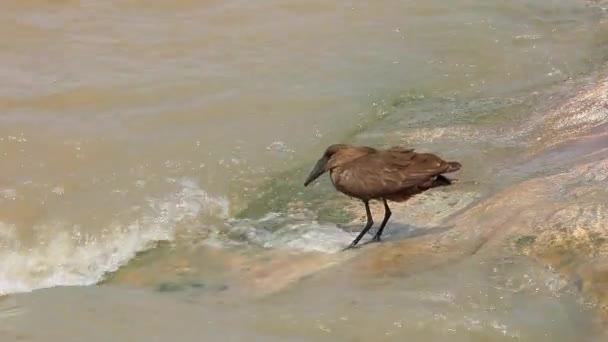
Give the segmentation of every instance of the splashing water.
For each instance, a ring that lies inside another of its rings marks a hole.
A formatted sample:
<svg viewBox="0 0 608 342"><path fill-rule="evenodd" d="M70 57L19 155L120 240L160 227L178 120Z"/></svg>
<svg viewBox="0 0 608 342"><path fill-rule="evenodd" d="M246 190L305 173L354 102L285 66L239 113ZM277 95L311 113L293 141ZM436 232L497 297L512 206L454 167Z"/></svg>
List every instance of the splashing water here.
<svg viewBox="0 0 608 342"><path fill-rule="evenodd" d="M37 237L39 242L34 248L27 248L20 243L14 226L0 223L0 244L3 248L0 254L0 295L62 285L88 285L97 283L102 280L107 273L115 271L125 264L139 253L154 247L161 241L172 241L176 238L177 228L180 222L193 219L202 214L214 214L226 217L228 209L227 199L213 197L198 187L191 179L171 180L180 185L180 190L164 198L147 200L149 213L128 224L115 223L105 228L99 236L86 236L81 234L76 226L70 229L69 223L63 222L54 223L60 227L50 227L46 224L37 226L36 230L42 234Z"/></svg>

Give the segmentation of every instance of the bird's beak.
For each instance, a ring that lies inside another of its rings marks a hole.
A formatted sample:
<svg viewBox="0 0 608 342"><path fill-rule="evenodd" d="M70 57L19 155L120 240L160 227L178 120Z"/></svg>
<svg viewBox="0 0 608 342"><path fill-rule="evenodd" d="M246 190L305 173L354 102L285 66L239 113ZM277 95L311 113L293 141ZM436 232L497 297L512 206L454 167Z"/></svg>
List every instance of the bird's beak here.
<svg viewBox="0 0 608 342"><path fill-rule="evenodd" d="M323 156L322 158L318 160L313 168L310 173L304 184L305 188L307 186L316 179L323 174L326 170L326 165L328 161L327 157Z"/></svg>

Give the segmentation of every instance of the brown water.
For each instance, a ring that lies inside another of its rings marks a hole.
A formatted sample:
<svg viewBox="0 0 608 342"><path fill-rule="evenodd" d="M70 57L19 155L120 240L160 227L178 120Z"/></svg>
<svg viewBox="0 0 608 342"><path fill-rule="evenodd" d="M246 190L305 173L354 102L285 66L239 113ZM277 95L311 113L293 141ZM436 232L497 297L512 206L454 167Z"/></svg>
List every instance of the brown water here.
<svg viewBox="0 0 608 342"><path fill-rule="evenodd" d="M353 1L335 4L319 1L227 1L48 1L6 2L0 14L0 175L0 294L24 293L0 298L0 331L10 340L54 341L159 340L219 340L222 335L232 339L338 340L403 339L449 341L494 340L574 341L589 337L594 315L577 292L561 284L557 274L529 260L496 252L437 268L419 264L428 271L413 276L385 270L384 258L371 271L359 270L356 253L335 253L357 234L341 226L350 219L326 180L309 191L300 187L305 173L325 145L339 141L379 145L400 144L431 150L464 164L460 185L421 197L401 211L408 226L396 224L386 232L389 242L415 237L419 227L442 233L448 216L519 182L560 171L569 155L558 153L553 159L534 154L551 142L542 136L567 136L568 127L544 127L544 111L564 92L562 81L599 73L607 55L608 25L605 8L577 0L533 1ZM573 118L577 122L603 123L604 113ZM104 285L28 291L62 285L94 285ZM324 276L292 284L292 280L320 273ZM212 322L205 329L199 317Z"/></svg>

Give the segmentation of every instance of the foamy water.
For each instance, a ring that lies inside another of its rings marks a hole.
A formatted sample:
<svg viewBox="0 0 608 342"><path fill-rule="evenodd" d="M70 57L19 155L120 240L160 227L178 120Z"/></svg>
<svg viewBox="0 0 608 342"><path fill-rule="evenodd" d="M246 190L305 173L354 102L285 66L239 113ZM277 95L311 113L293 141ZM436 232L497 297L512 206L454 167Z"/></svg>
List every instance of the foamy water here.
<svg viewBox="0 0 608 342"><path fill-rule="evenodd" d="M159 242L172 242L177 236L190 237L198 234L204 236L203 245L218 247L258 246L264 248L309 252L336 253L356 237L356 233L347 233L335 224L312 222L308 219L275 213L270 213L258 220L229 218L229 203L226 198L217 198L211 196L190 179L168 179L170 183L176 184L179 190L165 197L147 199L145 206L136 210L143 215L132 222L122 224L117 222L103 228L100 235L83 234L77 225L70 227L66 222L57 222L53 226L39 225L32 228L37 234L35 245L27 247L22 246L14 225L2 224L0 243L4 250L0 256L0 294L24 292L53 286L86 285L96 284L128 262L139 253L156 247ZM217 225L193 224L199 217L211 216L217 219ZM267 226L275 226L274 230L267 230ZM14 192L4 191L10 197Z"/></svg>
<svg viewBox="0 0 608 342"><path fill-rule="evenodd" d="M109 273L115 271L124 265L138 253L155 247L159 241L174 241L180 223L205 215L213 214L226 217L229 205L225 199L211 197L191 180L179 180L178 183L181 190L164 198L148 199L148 206L142 209L145 215L125 225L118 223L102 228L101 234L91 235L82 234L78 227L59 222L51 227L44 225L34 227L37 243L27 249L21 245L14 226L2 224L0 243L3 247L0 257L0 294L29 291L35 289L63 285L90 285L99 282ZM208 227L192 227L191 229L211 229Z"/></svg>
<svg viewBox="0 0 608 342"><path fill-rule="evenodd" d="M231 220L231 228L227 231L227 235L233 238L233 241L240 241L246 244L259 246L265 248L306 251L307 252L313 251L327 253L334 253L340 251L356 237L356 233L347 233L335 224L314 222L315 220L291 218L288 216L275 213L271 213L260 219L256 220ZM276 227L275 229L267 229L268 225Z"/></svg>

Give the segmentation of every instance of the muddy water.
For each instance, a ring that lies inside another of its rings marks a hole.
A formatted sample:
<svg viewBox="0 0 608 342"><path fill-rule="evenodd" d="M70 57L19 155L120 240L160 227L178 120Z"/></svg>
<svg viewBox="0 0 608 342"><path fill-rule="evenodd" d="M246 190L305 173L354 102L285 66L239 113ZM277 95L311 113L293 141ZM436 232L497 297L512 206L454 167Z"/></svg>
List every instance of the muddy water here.
<svg viewBox="0 0 608 342"><path fill-rule="evenodd" d="M565 0L548 2L428 1L355 1L336 5L323 2L179 2L110 1L8 2L0 15L0 159L0 295L0 331L10 340L50 341L127 339L150 340L177 338L186 341L224 337L286 340L401 340L406 336L424 340L500 340L571 341L594 337L597 312L589 302L599 285L584 276L603 252L577 254L580 283L564 280L554 257L530 253L536 234L525 230L544 222L542 233L560 225L565 232L592 229L595 241L602 236L601 193L585 191L585 180L600 180L601 170L576 165L602 161L605 106L597 100L604 92L585 88L602 80L608 24L602 3ZM433 151L464 164L458 185L426 194L395 210L395 221L388 230L385 244L345 253L335 253L357 234L360 207L333 193L326 179L305 192L300 183L322 147L338 141L383 145L400 144ZM569 193L584 199L578 212L553 217L554 211L570 212ZM517 248L504 248L500 232L500 226L512 233ZM537 177L568 180L568 188L553 188ZM593 140L565 141L587 134L601 134Z"/></svg>

